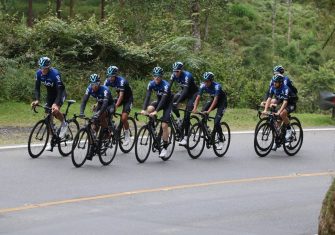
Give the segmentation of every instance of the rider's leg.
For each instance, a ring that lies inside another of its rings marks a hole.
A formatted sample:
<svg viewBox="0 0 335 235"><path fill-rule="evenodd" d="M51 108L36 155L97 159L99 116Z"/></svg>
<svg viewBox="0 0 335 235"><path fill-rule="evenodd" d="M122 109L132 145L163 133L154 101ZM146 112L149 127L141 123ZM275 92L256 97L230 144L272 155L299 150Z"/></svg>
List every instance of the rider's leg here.
<svg viewBox="0 0 335 235"><path fill-rule="evenodd" d="M169 128L170 117L172 109L172 103L168 103L166 106L165 108L164 106L162 121L162 128L163 132L162 136L163 142L163 149L161 150L160 157L165 157L167 153L167 148L169 144L169 135L170 135L168 126Z"/></svg>
<svg viewBox="0 0 335 235"><path fill-rule="evenodd" d="M178 119L179 117L180 119L180 113L178 109L176 108L178 107L173 106L173 111ZM181 92L180 91L174 95L173 99L173 103L174 103L179 99Z"/></svg>

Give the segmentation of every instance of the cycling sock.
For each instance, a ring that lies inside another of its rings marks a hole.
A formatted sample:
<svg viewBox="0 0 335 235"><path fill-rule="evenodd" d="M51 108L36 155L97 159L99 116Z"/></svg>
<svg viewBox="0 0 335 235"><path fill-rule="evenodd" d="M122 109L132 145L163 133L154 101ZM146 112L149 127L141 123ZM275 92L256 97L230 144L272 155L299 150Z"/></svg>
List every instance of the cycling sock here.
<svg viewBox="0 0 335 235"><path fill-rule="evenodd" d="M167 141L163 141L163 145L164 149L168 149L167 148L169 144L169 142Z"/></svg>

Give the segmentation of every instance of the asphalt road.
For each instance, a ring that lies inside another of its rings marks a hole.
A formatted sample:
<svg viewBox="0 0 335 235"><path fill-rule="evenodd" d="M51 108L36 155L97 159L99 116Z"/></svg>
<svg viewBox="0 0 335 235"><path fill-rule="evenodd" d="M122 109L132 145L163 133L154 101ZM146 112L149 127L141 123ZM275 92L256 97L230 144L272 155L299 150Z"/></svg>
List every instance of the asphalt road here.
<svg viewBox="0 0 335 235"><path fill-rule="evenodd" d="M277 150L265 158L259 158L253 150L253 134L234 134L227 155L223 158L217 158L211 150L206 150L198 160L191 159L183 148L178 147L169 162L162 162L156 153L151 155L145 164L138 164L133 152L126 155L119 152L112 165L105 167L101 166L97 158L78 169L73 166L70 158L59 157L57 150L53 153L47 152L37 159L30 159L26 149L0 150L0 234L232 234L237 235L282 234L316 234L321 203L335 174L335 131L304 132L304 143L299 153L292 157L286 156L283 150Z"/></svg>

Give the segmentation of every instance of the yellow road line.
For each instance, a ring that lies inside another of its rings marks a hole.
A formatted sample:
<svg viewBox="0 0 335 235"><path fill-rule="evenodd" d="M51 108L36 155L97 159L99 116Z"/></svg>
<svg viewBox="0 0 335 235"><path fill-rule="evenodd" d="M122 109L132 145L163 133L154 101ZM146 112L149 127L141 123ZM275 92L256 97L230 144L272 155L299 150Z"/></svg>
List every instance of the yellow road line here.
<svg viewBox="0 0 335 235"><path fill-rule="evenodd" d="M8 208L4 208L0 209L0 214L12 212L22 211L31 209L48 207L53 206L86 201L91 201L96 200L113 198L140 194L156 192L175 190L194 188L205 187L216 185L230 184L243 183L257 182L262 181L277 180L292 179L304 177L329 176L335 176L335 172L329 172L307 173L278 176L259 177L253 178L236 179L199 183L179 185L162 187L149 189L145 189L132 191L107 194L94 196L55 201L33 204L26 205L19 207Z"/></svg>

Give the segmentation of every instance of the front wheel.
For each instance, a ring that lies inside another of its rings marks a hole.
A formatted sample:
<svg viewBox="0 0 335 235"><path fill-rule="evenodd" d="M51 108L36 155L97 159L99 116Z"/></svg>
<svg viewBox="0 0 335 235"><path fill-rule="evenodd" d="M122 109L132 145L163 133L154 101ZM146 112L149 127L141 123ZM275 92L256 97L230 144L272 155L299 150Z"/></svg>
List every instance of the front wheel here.
<svg viewBox="0 0 335 235"><path fill-rule="evenodd" d="M214 145L213 143L214 153L219 157L223 157L226 153L227 152L230 145L231 136L230 131L230 129L227 123L225 122L221 122L220 125L221 125L222 133L222 137L221 139L220 134L216 129L214 132Z"/></svg>
<svg viewBox="0 0 335 235"><path fill-rule="evenodd" d="M78 168L82 166L85 162L89 154L91 154L92 142L92 140L88 131L86 128L81 128L75 137L72 146L71 157L73 165Z"/></svg>
<svg viewBox="0 0 335 235"><path fill-rule="evenodd" d="M78 132L79 128L79 124L77 120L76 119L72 119L68 121L68 130L64 138L59 141L58 147L60 154L64 157L68 156L71 154L73 141L75 137Z"/></svg>
<svg viewBox="0 0 335 235"><path fill-rule="evenodd" d="M122 127L121 132L119 138L119 145L120 149L123 153L127 153L130 152L133 148L135 144L135 139L137 135L137 126L135 121L134 118L130 117L128 117L129 129L129 140L128 144L125 140L125 130L122 124Z"/></svg>
<svg viewBox="0 0 335 235"><path fill-rule="evenodd" d="M275 131L271 125L269 123L265 122L266 123L261 124L257 130L256 131L254 138L254 149L258 156L263 157L267 156L270 152L272 149L275 139Z"/></svg>
<svg viewBox="0 0 335 235"><path fill-rule="evenodd" d="M139 130L139 131L136 137L135 151L135 155L138 162L140 163L144 163L147 159L149 155L150 151L152 147L152 138L149 130L147 126L142 126Z"/></svg>
<svg viewBox="0 0 335 235"><path fill-rule="evenodd" d="M48 126L44 119L37 122L31 131L28 141L28 149L29 155L33 158L38 158L43 152L48 142L49 136Z"/></svg>
<svg viewBox="0 0 335 235"><path fill-rule="evenodd" d="M204 149L205 144L205 140L204 133L202 128L201 123L197 123L193 125L192 125L189 131L189 133L187 139L187 143L186 147L189 155L192 159L196 159L200 156Z"/></svg>

